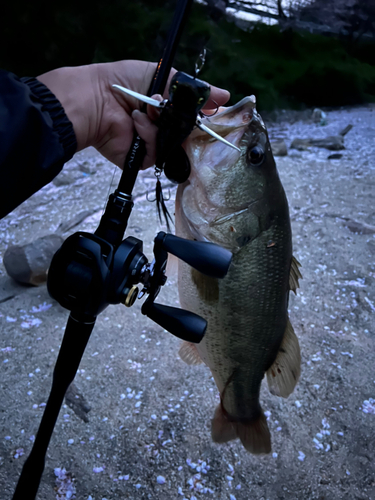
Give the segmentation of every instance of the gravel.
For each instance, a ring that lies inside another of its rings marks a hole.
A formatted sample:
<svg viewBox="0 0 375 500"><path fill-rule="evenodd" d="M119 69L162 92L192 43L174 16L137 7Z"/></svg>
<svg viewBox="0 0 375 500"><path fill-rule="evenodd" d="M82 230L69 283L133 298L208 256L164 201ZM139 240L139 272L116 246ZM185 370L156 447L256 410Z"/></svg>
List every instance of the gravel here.
<svg viewBox="0 0 375 500"><path fill-rule="evenodd" d="M317 148L304 152L289 150L288 156L277 158L278 168L288 196L294 237L294 254L302 265L303 280L297 296L290 299L290 317L301 344L303 375L295 391L287 401L270 395L265 383L260 396L272 435L272 453L265 457L250 456L237 441L223 445L213 444L210 435L210 421L220 398L207 367L186 365L177 356L180 342L140 313L140 300L130 309L111 305L99 316L74 382L90 408L86 422L64 403L51 440L38 500L75 498L84 500L151 499L155 500L196 499L235 500L326 499L375 499L375 235L349 229L349 221L375 226L375 107L367 106L326 111L327 126L320 126L308 120L276 121L269 124L270 138L284 138L288 146L294 138L333 136L351 122L354 127L346 136L341 159L328 160L329 151ZM10 500L23 464L29 454L47 401L54 367L68 315L48 294L45 285L38 287L20 286L8 277L0 260L0 374L1 378L0 449L1 499ZM79 231L95 231L108 193L113 167L91 149L77 154L63 169L71 184L51 183L0 222L0 258L10 244L22 245L52 232L84 210L91 214L63 236ZM135 204L127 233L143 240L145 254L152 259L153 238L159 229L154 205L146 200L146 192L154 190L155 180L152 170L140 173L135 189ZM177 306L176 277L169 278L157 301ZM173 214L173 188L168 206ZM121 174L116 170L112 191Z"/></svg>

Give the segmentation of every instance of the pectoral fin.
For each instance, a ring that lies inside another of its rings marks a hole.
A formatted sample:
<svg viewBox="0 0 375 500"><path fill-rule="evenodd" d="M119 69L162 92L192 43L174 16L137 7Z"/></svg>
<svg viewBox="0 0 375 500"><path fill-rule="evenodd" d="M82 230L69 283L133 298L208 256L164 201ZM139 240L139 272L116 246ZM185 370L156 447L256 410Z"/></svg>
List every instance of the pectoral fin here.
<svg viewBox="0 0 375 500"><path fill-rule="evenodd" d="M190 365L197 365L203 363L196 346L195 344L185 341L179 350L179 355L182 360L186 363Z"/></svg>
<svg viewBox="0 0 375 500"><path fill-rule="evenodd" d="M292 393L298 381L300 374L300 367L301 361L299 341L288 318L287 326L285 331L283 340L276 358L273 364L267 372L267 379L270 392L275 395L286 398Z"/></svg>
<svg viewBox="0 0 375 500"><path fill-rule="evenodd" d="M290 272L289 283L289 287L296 295L297 291L297 288L299 288L299 279L302 279L302 276L298 268L302 266L301 265L293 255L292 259Z"/></svg>

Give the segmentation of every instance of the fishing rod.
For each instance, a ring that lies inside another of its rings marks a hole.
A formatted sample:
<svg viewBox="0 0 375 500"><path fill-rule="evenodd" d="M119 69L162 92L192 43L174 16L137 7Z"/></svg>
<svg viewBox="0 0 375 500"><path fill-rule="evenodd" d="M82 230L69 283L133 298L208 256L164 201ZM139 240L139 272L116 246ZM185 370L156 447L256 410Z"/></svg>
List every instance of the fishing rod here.
<svg viewBox="0 0 375 500"><path fill-rule="evenodd" d="M143 313L173 335L190 342L199 343L203 337L207 326L206 320L195 314L185 310L155 303L156 298L167 279L165 274L168 252L181 259L202 273L217 278L223 278L228 270L232 255L229 251L211 243L191 241L160 231L154 241L154 258L151 264L143 253L143 242L132 236L123 239L133 206L132 191L146 152L145 144L135 131L132 144L126 158L122 175L117 188L110 196L104 213L95 233L77 232L68 238L54 256L49 270L47 286L51 296L70 312L63 339L54 370L51 392L31 451L23 468L12 500L35 500L44 468L46 452L67 390L75 376L98 315L110 304L123 304L130 308L138 297L148 295L141 309ZM176 50L192 4L193 0L178 0L167 42L150 86L148 95L163 94L172 66ZM141 282L143 288L139 294L138 286Z"/></svg>

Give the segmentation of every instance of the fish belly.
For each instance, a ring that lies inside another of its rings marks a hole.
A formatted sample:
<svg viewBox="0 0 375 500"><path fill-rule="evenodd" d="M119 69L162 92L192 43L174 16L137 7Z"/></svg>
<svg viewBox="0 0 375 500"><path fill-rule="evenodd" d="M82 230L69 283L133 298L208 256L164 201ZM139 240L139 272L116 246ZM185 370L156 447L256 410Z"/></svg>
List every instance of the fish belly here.
<svg viewBox="0 0 375 500"><path fill-rule="evenodd" d="M284 227L272 227L262 233L255 239L244 246L235 254L227 276L221 280L205 276L179 260L178 283L181 306L204 317L209 323L204 339L197 346L201 358L210 368L221 395L222 407L227 417L234 421L248 421L257 418L261 412L259 401L260 386L265 372L274 362L283 338L287 322L288 285L292 248L289 224ZM193 239L187 223L177 207L176 214L176 234L184 238Z"/></svg>

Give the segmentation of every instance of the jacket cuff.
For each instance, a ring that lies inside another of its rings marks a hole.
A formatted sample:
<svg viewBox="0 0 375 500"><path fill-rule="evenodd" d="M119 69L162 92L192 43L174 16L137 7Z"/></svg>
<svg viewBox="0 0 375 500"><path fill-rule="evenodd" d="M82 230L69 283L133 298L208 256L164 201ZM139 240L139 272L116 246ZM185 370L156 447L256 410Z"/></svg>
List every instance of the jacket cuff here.
<svg viewBox="0 0 375 500"><path fill-rule="evenodd" d="M71 159L77 150L77 142L72 123L68 118L61 104L54 94L41 82L35 78L31 77L24 77L19 79L24 83L28 85L32 94L42 106L42 111L48 112L53 122L53 128L59 137L59 140L64 150L64 155L63 162L65 163Z"/></svg>

